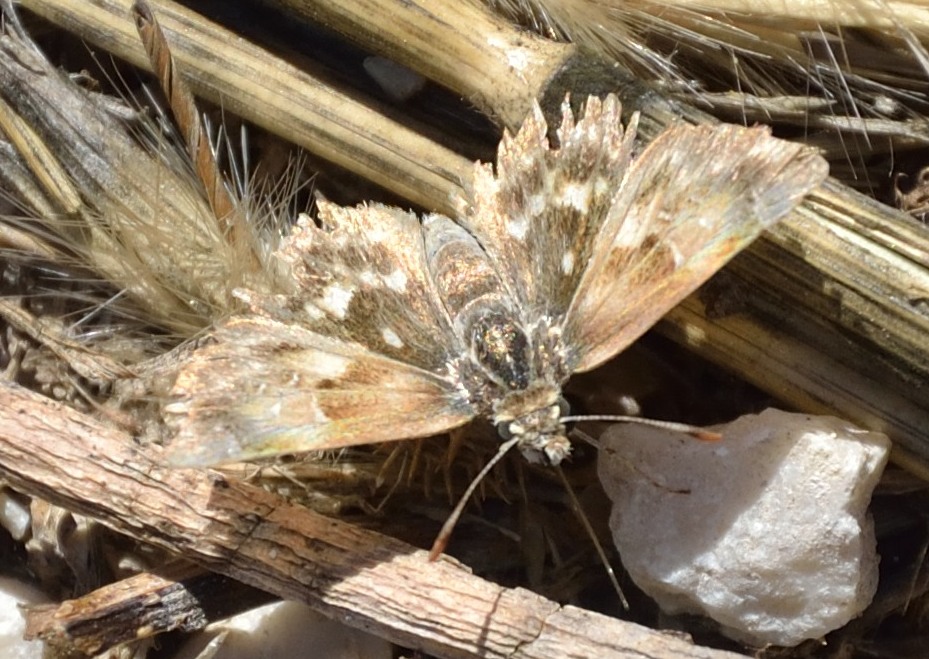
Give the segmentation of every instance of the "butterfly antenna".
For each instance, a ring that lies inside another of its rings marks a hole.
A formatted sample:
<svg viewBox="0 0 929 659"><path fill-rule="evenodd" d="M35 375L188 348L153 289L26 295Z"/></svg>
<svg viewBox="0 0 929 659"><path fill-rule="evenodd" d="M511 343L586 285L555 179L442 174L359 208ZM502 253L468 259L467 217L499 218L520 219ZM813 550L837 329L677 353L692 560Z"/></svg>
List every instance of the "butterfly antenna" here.
<svg viewBox="0 0 929 659"><path fill-rule="evenodd" d="M704 441L718 441L724 438L721 434L701 427L687 424L631 416L609 415L582 415L578 416L567 416L560 419L561 423L574 423L584 421L597 421L627 423L634 423L686 434Z"/></svg>
<svg viewBox="0 0 929 659"><path fill-rule="evenodd" d="M469 485L456 506L443 525L430 550L429 557L430 562L435 561L446 548L453 530L471 496L479 484L491 470L506 454L512 448L520 441L521 437L517 436L503 443L493 457L481 470Z"/></svg>
<svg viewBox="0 0 929 659"><path fill-rule="evenodd" d="M596 534L586 514L584 513L571 485L560 466L554 468L555 469L569 496L570 501L576 515L584 527L592 542L598 555L619 598L624 610L629 611L630 607L628 601L623 592L615 572L606 555L605 551Z"/></svg>

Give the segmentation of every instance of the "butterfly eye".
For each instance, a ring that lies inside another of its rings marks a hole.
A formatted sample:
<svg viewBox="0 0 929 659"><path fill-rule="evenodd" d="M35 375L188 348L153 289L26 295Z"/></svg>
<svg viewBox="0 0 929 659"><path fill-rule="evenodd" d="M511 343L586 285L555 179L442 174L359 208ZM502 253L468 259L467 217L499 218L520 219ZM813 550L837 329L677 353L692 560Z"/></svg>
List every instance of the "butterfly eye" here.
<svg viewBox="0 0 929 659"><path fill-rule="evenodd" d="M496 424L496 429L498 434L502 440L506 441L511 440L514 436L514 434L510 428L510 421L507 421Z"/></svg>
<svg viewBox="0 0 929 659"><path fill-rule="evenodd" d="M563 397L558 397L557 404L559 409L560 417L564 417L570 415L570 405L567 400Z"/></svg>

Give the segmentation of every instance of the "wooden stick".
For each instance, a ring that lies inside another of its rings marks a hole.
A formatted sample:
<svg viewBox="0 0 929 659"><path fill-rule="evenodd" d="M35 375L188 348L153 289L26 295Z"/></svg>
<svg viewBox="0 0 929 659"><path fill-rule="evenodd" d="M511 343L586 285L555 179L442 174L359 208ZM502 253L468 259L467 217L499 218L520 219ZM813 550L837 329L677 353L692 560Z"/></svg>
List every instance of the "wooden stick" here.
<svg viewBox="0 0 929 659"><path fill-rule="evenodd" d="M172 470L158 466L156 446L144 451L134 446L130 437L94 419L12 384L0 382L0 477L13 488L98 520L118 532L172 551L208 569L285 598L303 601L326 615L408 647L444 657L524 658L562 656L624 657L632 655L669 656L722 659L736 655L695 646L680 638L570 606L564 607L528 591L501 587L480 579L450 561L427 562L425 552L397 540L320 515L259 488L201 470Z"/></svg>
<svg viewBox="0 0 929 659"><path fill-rule="evenodd" d="M591 94L617 93L622 101L626 118L634 111L641 112L638 134L651 140L669 123L683 118L694 123L714 120L710 116L685 104L670 101L636 79L613 61L605 61L570 44L552 42L515 27L474 0L306 0L263 0L265 4L279 7L307 23L324 25L364 48L397 61L452 90L476 105L503 126L515 133L527 115L533 100L537 100L548 117L560 118L559 108L567 92L581 101Z"/></svg>
<svg viewBox="0 0 929 659"><path fill-rule="evenodd" d="M578 55L573 45L547 40L529 32L517 30L477 2L456 0L451 2L368 0L361 2L334 2L323 0L265 0L265 4L278 6L306 22L323 25L341 34L347 39L408 67L460 94L512 130L516 130L530 111L532 103ZM560 103L566 86L561 86L556 103Z"/></svg>
<svg viewBox="0 0 929 659"><path fill-rule="evenodd" d="M186 563L176 563L159 568L158 573L144 572L100 588L84 596L55 605L33 606L24 611L26 626L24 636L27 640L40 639L59 649L66 651L77 650L87 655L97 655L118 645L151 637L169 631L199 631L209 623L271 601L271 595Z"/></svg>

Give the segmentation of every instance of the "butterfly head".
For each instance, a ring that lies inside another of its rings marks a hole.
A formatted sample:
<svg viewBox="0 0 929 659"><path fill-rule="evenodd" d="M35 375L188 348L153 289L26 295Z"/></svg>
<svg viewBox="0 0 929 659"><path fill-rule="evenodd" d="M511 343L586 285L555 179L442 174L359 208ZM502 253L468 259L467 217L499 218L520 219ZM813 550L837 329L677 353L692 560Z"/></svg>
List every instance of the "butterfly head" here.
<svg viewBox="0 0 929 659"><path fill-rule="evenodd" d="M531 462L557 466L570 452L570 443L566 436L565 426L560 420L567 412L567 404L561 395L559 387L541 384L523 391L513 391L506 395L497 407L494 418L497 429L502 439L507 440L519 438L517 445L524 457Z"/></svg>

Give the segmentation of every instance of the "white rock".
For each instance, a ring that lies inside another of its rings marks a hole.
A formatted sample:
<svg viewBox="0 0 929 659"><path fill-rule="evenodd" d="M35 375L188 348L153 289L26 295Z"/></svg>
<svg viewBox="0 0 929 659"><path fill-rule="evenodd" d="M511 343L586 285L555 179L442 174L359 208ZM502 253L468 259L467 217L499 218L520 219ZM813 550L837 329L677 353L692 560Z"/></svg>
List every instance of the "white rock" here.
<svg viewBox="0 0 929 659"><path fill-rule="evenodd" d="M4 489L0 489L0 525L8 531L15 541L24 541L31 528L31 515L28 501Z"/></svg>
<svg viewBox="0 0 929 659"><path fill-rule="evenodd" d="M759 415L743 417L719 429L725 439L714 443L644 426L626 425L612 427L601 440L599 477L613 504L610 526L624 564L634 581L668 613L699 613L716 620L727 635L750 645L795 645L838 628L862 612L876 591L878 562L872 522L866 508L888 457L890 442L883 434L864 431L834 417L818 417L768 410Z"/></svg>
<svg viewBox="0 0 929 659"><path fill-rule="evenodd" d="M292 657L311 657L323 659L391 659L392 647L387 641L330 620L300 602L276 602L243 613L209 626L205 631L198 634L176 655L176 659L288 659Z"/></svg>
<svg viewBox="0 0 929 659"><path fill-rule="evenodd" d="M39 659L43 658L44 644L40 641L24 641L23 636L25 628L25 621L20 605L44 603L48 600L37 590L31 586L20 581L6 577L0 577L0 655L6 659Z"/></svg>

